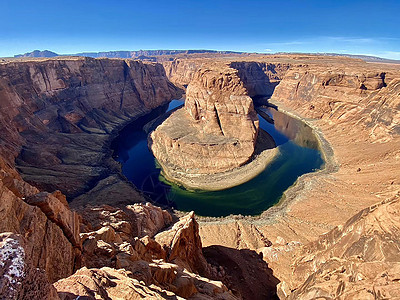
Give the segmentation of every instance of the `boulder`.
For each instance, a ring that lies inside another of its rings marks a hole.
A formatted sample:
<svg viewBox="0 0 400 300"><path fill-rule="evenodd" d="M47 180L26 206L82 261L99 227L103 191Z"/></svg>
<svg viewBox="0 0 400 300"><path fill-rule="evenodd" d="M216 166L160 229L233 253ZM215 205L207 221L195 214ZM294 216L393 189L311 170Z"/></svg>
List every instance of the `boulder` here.
<svg viewBox="0 0 400 300"><path fill-rule="evenodd" d="M208 266L202 252L202 248L201 239L199 235L199 226L194 217L194 212L192 212L181 218L179 222L175 223L171 229L160 233L155 236L155 240L166 250L167 254L166 258L168 262L173 262L184 267L189 271L201 274L208 274Z"/></svg>

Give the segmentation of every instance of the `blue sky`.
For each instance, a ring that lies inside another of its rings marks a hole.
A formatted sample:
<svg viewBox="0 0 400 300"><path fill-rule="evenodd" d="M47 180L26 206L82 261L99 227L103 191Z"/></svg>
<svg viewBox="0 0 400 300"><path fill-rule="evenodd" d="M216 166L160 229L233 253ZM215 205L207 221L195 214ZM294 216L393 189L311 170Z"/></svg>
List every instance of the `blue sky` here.
<svg viewBox="0 0 400 300"><path fill-rule="evenodd" d="M375 55L388 58L400 59L400 1L344 1L340 0L328 1L286 0L282 1L230 0L167 1L89 0L50 1L12 0L0 0L0 10L2 14L0 21L0 56L10 56L38 49L42 50L47 49L62 54L95 51L153 49L209 49L272 53L277 52L330 52Z"/></svg>

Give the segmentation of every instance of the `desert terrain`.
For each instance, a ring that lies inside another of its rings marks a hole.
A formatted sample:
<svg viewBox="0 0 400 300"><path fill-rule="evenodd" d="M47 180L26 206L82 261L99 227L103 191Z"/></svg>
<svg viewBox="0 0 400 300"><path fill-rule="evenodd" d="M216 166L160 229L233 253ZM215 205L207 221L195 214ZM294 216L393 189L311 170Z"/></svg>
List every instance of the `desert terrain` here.
<svg viewBox="0 0 400 300"><path fill-rule="evenodd" d="M154 61L123 59L69 57L1 59L0 64L0 256L0 297L7 299L100 299L180 299L312 299L391 299L400 297L399 279L400 257L399 233L400 171L400 66L388 63L368 63L360 59L319 55L269 55L238 53L179 53L158 55ZM254 108L256 102L276 106L278 110L301 120L313 128L324 156L325 164L321 170L301 176L286 192L279 203L258 216L198 217L193 214L154 206L144 194L123 176L120 165L113 159L110 145L120 130L140 117L180 97L185 97L185 107L174 113L150 135L154 154L164 168L170 168L186 174L216 174L237 169L251 160L259 133L258 121Z"/></svg>

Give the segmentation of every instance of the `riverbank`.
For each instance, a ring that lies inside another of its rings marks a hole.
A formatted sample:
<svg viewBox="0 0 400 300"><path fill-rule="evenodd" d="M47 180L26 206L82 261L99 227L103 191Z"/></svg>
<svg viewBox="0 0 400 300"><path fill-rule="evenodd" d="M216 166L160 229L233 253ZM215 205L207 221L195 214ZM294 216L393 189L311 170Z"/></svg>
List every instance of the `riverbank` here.
<svg viewBox="0 0 400 300"><path fill-rule="evenodd" d="M311 185L310 183L316 181L321 177L337 172L339 168L339 165L335 156L333 149L321 130L316 124L316 119L303 118L294 111L287 107L277 101L271 101L269 102L279 108L277 110L305 124L311 128L316 139L324 162L324 164L320 169L313 172L304 174L298 177L294 184L285 191L277 204L269 208L259 215L255 216L237 215L232 215L225 217L207 217L199 216L197 217L201 225L224 225L237 223L238 221L250 227L254 225L261 226L272 225L280 218L284 218L290 210L291 205L299 201L302 197L301 195L309 190ZM182 214L176 211L177 216Z"/></svg>

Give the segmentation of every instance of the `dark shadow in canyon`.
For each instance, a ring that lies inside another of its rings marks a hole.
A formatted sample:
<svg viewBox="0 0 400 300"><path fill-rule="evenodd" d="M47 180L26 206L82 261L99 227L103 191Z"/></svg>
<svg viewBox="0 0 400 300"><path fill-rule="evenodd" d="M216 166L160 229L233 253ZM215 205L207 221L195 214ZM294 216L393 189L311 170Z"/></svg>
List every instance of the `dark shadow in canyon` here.
<svg viewBox="0 0 400 300"><path fill-rule="evenodd" d="M262 255L257 254L255 251L247 249L235 249L216 245L203 248L203 253L208 263L217 267L217 270L225 272L225 276L212 278L216 280L220 280L237 296L245 300L278 299L277 294L277 286L280 281L274 276L271 268L269 268L267 263L262 259Z"/></svg>
<svg viewBox="0 0 400 300"><path fill-rule="evenodd" d="M255 106L263 105L267 105L269 99L273 94L276 87L280 82L283 76L290 66L286 65L270 63L252 62L233 62L229 65L238 71L238 74L248 92L249 95L253 100Z"/></svg>

